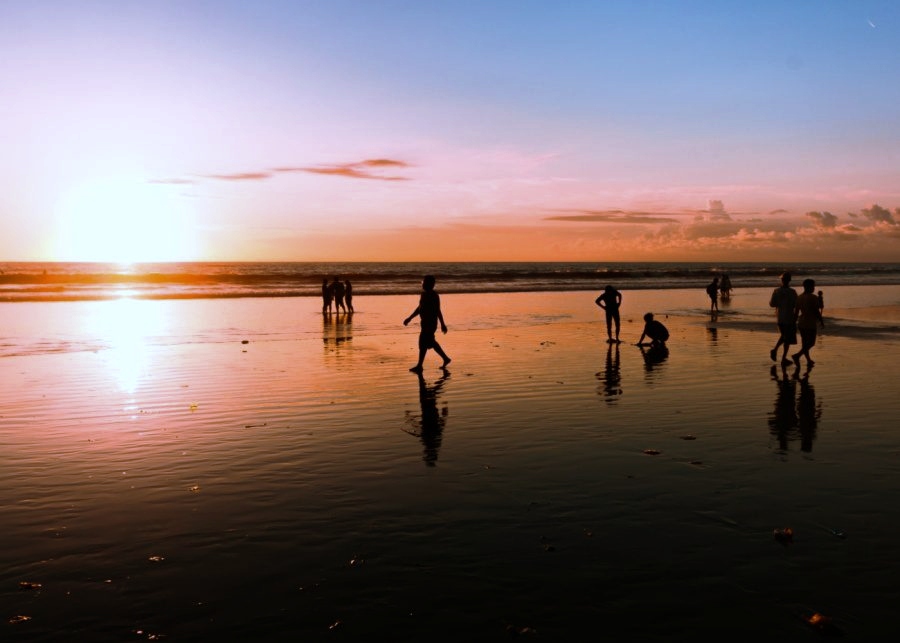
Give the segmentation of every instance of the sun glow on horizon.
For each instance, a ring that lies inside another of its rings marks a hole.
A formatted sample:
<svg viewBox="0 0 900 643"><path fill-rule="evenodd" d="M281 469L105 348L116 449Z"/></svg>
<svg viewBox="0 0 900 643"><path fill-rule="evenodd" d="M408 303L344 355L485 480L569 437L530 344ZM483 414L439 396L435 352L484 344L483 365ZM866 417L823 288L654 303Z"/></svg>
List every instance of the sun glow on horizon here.
<svg viewBox="0 0 900 643"><path fill-rule="evenodd" d="M56 205L57 232L52 259L60 261L83 261L127 264L143 262L188 261L197 259L197 246L190 224L190 215L183 199L174 194L171 187L150 184L139 180L110 179L81 183L63 195Z"/></svg>

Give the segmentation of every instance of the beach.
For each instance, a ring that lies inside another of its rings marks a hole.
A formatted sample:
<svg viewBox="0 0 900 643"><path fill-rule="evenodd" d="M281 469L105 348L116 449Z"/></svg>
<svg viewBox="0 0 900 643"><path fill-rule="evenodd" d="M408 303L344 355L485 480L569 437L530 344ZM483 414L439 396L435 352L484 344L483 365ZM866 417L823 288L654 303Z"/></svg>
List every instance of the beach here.
<svg viewBox="0 0 900 643"><path fill-rule="evenodd" d="M775 366L768 356L777 336L767 287L738 289L713 322L702 289L624 291L621 345L609 345L595 292L462 293L442 296L449 334L437 337L453 360L446 372L430 353L421 378L407 370L416 360L417 323L401 324L417 304L417 293L356 298L356 314L322 316L317 298L297 297L3 303L0 411L0 639L13 641L234 640L503 640L512 635L554 640L703 640L718 636L808 640L824 633L805 619L818 612L847 640L865 641L900 631L895 619L900 451L896 366L900 353L900 286L837 286L827 289L826 324L813 351L814 369ZM635 346L648 310L669 328L668 353L657 355ZM774 530L787 528L794 537L775 539Z"/></svg>

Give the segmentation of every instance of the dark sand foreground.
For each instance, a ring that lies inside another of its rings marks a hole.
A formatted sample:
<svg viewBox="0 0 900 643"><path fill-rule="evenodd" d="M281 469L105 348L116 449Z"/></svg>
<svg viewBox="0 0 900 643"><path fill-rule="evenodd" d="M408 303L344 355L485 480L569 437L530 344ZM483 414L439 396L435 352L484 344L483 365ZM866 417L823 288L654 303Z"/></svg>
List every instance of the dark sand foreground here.
<svg viewBox="0 0 900 643"><path fill-rule="evenodd" d="M447 373L430 354L422 379L407 371L415 359L416 329L401 326L416 297L356 298L357 315L322 319L315 299L267 299L2 305L5 325L0 362L0 639L12 641L243 640L503 640L516 633L548 640L814 640L822 634L802 619L818 611L848 640L865 642L896 632L900 484L898 288L830 290L828 325L814 352L813 371L775 368L767 355L776 338L765 291L740 291L711 323L702 291L626 292L621 346L609 346L593 293L444 296L449 335L440 339L454 361ZM645 311L654 310L672 333L668 354L653 355L634 347ZM778 542L772 530L792 527L793 542Z"/></svg>

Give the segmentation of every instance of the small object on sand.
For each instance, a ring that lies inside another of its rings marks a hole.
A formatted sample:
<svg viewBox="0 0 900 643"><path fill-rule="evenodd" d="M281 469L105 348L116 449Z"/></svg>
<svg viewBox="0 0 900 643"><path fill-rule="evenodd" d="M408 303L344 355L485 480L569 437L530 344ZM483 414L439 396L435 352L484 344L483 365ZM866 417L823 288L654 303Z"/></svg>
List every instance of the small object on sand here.
<svg viewBox="0 0 900 643"><path fill-rule="evenodd" d="M18 583L21 590L38 590L42 588L42 584L38 582L22 581Z"/></svg>
<svg viewBox="0 0 900 643"><path fill-rule="evenodd" d="M8 619L8 624L17 624L29 621L32 617L25 615L16 615Z"/></svg>
<svg viewBox="0 0 900 643"><path fill-rule="evenodd" d="M248 344L249 344L249 340L242 340L241 343L245 345Z"/></svg>
<svg viewBox="0 0 900 643"><path fill-rule="evenodd" d="M647 449L643 450L643 453L647 455L657 455L661 454L661 451L654 449Z"/></svg>
<svg viewBox="0 0 900 643"><path fill-rule="evenodd" d="M793 530L790 526L785 528L775 528L773 531L774 539L778 542L784 545L793 544Z"/></svg>
<svg viewBox="0 0 900 643"><path fill-rule="evenodd" d="M342 624L341 620L336 620L335 622L330 625L329 625L328 629L330 630L334 630L341 626Z"/></svg>
<svg viewBox="0 0 900 643"><path fill-rule="evenodd" d="M189 405L189 408L190 412L194 412L195 411L199 408L199 404L195 402Z"/></svg>
<svg viewBox="0 0 900 643"><path fill-rule="evenodd" d="M531 627L525 626L516 626L509 624L506 628L507 633L512 637L515 637L525 635L530 635L535 636L538 634L537 630Z"/></svg>
<svg viewBox="0 0 900 643"><path fill-rule="evenodd" d="M161 556L155 555L148 557L148 561L155 562L161 562L166 559L165 558Z"/></svg>
<svg viewBox="0 0 900 643"><path fill-rule="evenodd" d="M200 488L200 486L198 485L194 485L190 487L189 490L193 492L199 492Z"/></svg>
<svg viewBox="0 0 900 643"><path fill-rule="evenodd" d="M810 611L801 615L802 620L813 629L822 634L829 635L840 635L841 631L834 624L832 618L818 612Z"/></svg>
<svg viewBox="0 0 900 643"><path fill-rule="evenodd" d="M698 439L693 435L689 434L687 434L682 436L681 437L682 440L690 441Z"/></svg>

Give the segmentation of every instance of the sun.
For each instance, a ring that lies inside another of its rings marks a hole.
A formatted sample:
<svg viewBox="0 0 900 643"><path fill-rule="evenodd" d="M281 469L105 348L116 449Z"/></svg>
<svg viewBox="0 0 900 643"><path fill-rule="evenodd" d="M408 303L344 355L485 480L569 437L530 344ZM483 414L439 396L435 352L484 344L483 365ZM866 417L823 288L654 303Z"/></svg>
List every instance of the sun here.
<svg viewBox="0 0 900 643"><path fill-rule="evenodd" d="M186 203L187 199L174 191L172 186L152 184L142 180L120 179L104 179L81 183L62 196L57 207L57 237L54 254L55 260L126 263L194 260L197 255L197 243L191 228L190 213Z"/></svg>

